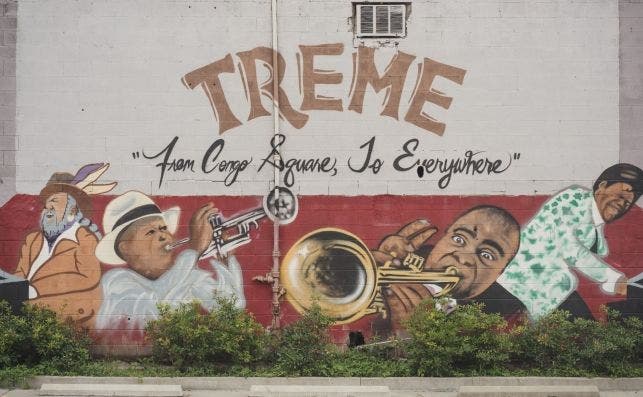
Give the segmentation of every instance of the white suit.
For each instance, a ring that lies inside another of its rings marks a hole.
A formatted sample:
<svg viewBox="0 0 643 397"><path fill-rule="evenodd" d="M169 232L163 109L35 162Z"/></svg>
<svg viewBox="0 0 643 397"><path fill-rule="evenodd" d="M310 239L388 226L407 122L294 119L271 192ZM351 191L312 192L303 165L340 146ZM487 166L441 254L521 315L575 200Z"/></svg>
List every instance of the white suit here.
<svg viewBox="0 0 643 397"><path fill-rule="evenodd" d="M127 319L127 329L138 330L143 328L148 320L156 319L159 313L157 306L160 302L175 306L195 300L200 301L203 307L211 311L216 305L216 297L235 299L237 308L245 308L245 301L241 268L235 257L230 255L227 267L215 260L209 260L216 275L216 279L208 272L197 268L198 255L196 251L188 249L178 255L173 266L158 279L151 280L130 269L113 269L104 274L102 278L103 298L96 324L97 329L109 329L118 325L123 319Z"/></svg>

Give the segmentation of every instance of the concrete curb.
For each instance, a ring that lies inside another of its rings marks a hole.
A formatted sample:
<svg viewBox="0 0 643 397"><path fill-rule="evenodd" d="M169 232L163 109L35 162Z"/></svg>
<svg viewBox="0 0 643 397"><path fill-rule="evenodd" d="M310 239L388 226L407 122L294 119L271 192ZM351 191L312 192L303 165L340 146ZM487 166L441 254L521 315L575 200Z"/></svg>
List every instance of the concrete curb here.
<svg viewBox="0 0 643 397"><path fill-rule="evenodd" d="M181 386L177 385L137 384L96 384L62 383L51 384L47 383L42 386L38 392L38 396L81 396L128 397L181 397L184 395Z"/></svg>
<svg viewBox="0 0 643 397"><path fill-rule="evenodd" d="M552 396L561 397L600 397L598 388L594 385L557 385L555 386L543 385L537 386L464 386L460 388L457 397L548 397Z"/></svg>
<svg viewBox="0 0 643 397"><path fill-rule="evenodd" d="M536 386L545 384L550 386L561 385L595 385L600 391L643 391L643 377L635 378L574 378L552 377L476 377L442 378L399 377L383 378L339 378L317 377L284 378L278 377L269 378L265 377L246 378L242 377L145 377L141 378L131 377L74 377L36 376L29 381L30 388L39 389L43 383L68 383L72 384L85 383L108 384L175 384L180 385L187 390L249 390L252 385L294 385L298 384L317 385L344 385L387 386L393 390L409 390L447 392L456 392L462 386Z"/></svg>
<svg viewBox="0 0 643 397"><path fill-rule="evenodd" d="M251 387L248 397L301 397L305 396L342 397L350 396L351 397L390 397L391 393L388 387L382 386L322 386L300 385L255 385Z"/></svg>

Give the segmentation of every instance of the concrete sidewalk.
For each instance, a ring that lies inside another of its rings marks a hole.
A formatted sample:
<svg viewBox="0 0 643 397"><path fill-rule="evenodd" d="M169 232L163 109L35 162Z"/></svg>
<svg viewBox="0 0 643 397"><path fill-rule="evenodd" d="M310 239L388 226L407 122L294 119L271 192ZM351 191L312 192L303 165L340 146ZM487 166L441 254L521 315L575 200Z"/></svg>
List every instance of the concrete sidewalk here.
<svg viewBox="0 0 643 397"><path fill-rule="evenodd" d="M396 397L456 397L459 386L497 386L560 385L595 385L603 397L643 397L643 378L561 378L539 377L474 377L452 378L419 378L415 377L395 378L329 378L313 377L291 378L252 378L230 377L131 378L123 377L55 377L43 376L32 379L29 385L31 390L13 390L0 395L7 397L29 397L38 396L38 390L43 383L84 383L107 384L177 384L182 386L186 397L203 397L207 396L218 397L246 397L252 385L295 385L299 384L314 385L351 385L388 386Z"/></svg>
<svg viewBox="0 0 643 397"><path fill-rule="evenodd" d="M195 390L186 390L184 392L184 397L248 397L249 389L241 390L228 390L224 389L214 390L209 389ZM457 397L457 391L449 392L418 391L404 390L392 390L395 396L404 397ZM0 390L0 396L5 397L39 397L38 390L31 389L29 390L23 390L17 389L1 394L4 390ZM643 394L615 394L609 396L612 397L643 396Z"/></svg>

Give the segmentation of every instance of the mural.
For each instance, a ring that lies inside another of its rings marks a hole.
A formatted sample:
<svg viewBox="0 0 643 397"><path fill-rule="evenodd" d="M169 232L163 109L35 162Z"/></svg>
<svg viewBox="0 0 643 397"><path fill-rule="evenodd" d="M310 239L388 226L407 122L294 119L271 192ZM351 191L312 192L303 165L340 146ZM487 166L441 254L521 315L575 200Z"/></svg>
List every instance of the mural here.
<svg viewBox="0 0 643 397"><path fill-rule="evenodd" d="M199 300L204 310L211 310L218 305L217 298L231 299L237 307L244 308L246 303L241 265L233 253L236 248L251 242L250 229L258 227L258 222L265 217L282 224L288 224L295 219L297 212L297 199L289 190L282 188L272 190L264 199L262 207L225 220L212 202L202 205L192 215L188 225L189 237L177 241L174 236L179 222L181 209L176 206L163 210L149 197L141 192L131 191L117 197L107 204L103 219L103 226L106 233L96 247L96 256L102 263L119 267L106 272L101 279L103 298L96 324L97 331L121 330L125 328L132 334L140 334L147 321L158 318L158 304L167 304L175 307L182 303ZM208 264L198 264L206 259ZM130 338L141 337L129 335Z"/></svg>
<svg viewBox="0 0 643 397"><path fill-rule="evenodd" d="M64 172L54 173L40 193L40 197L43 207L40 217L40 229L27 235L21 248L19 261L14 274L29 281L28 291L29 303L44 305L58 312L65 317L69 316L82 325L92 327L101 297L101 288L99 283L101 275L100 265L94 253L100 237L97 225L84 216L92 212L91 196L108 192L116 186L116 182L105 184L96 183L97 179L109 168L109 164L100 164L85 165L74 175Z"/></svg>
<svg viewBox="0 0 643 397"><path fill-rule="evenodd" d="M265 196L261 207L238 212L226 220L211 201L196 207L188 222L180 223L180 206L158 205L153 198L134 190L112 198L103 197L97 209L93 202L113 189L118 182L97 183L110 165L101 163L84 166L75 174L55 173L41 192L40 230L29 234L22 243L14 275L28 282L29 304L43 304L93 330L96 337L115 343L142 341L145 323L158 315L157 303L176 304L198 299L206 311L216 306L216 297L227 297L254 313L266 313L268 298L257 299L257 290L270 290L250 280L268 269L268 263L241 264L256 258L257 249L268 254L271 240L250 236L264 219L290 226L283 229L286 252L281 261L280 278L286 294L283 314L288 318L307 309L315 301L347 332L363 332L367 337L373 334L404 334L403 322L423 299L443 297L443 310L450 311L457 305L483 301L487 311L500 313L510 319L525 315L535 319L559 307L571 311L574 316L594 318L598 313L598 302L623 310L626 315L641 316L641 269L610 265L602 259L608 254L605 226L626 217L643 190L643 171L631 164L617 164L605 170L596 180L592 191L575 185L549 198L529 213L522 210L523 227L511 211L491 204L474 204L456 214L450 202L437 213L437 223L418 216L390 233L390 224L436 205L425 198L399 197L384 201L412 208L391 213L385 221L368 229L358 211L353 234L347 226L346 212L340 218L319 216L315 209L334 205L305 198L302 208L297 197L286 188L275 189ZM84 214L103 214L101 226L94 224ZM508 199L488 197L486 201L508 206ZM181 225L188 238L175 238ZM591 292L583 276L599 287ZM216 201L231 202L223 196ZM597 291L605 297L597 300Z"/></svg>
<svg viewBox="0 0 643 397"><path fill-rule="evenodd" d="M430 235L409 233L409 227L414 228L418 221L404 227L395 235L386 237L373 254L379 263L395 262L395 258L399 257L410 249L426 259L427 269L442 270L452 267L459 279L447 296L451 297L450 305L462 300L469 300L478 296L491 286L517 252L519 245L519 225L512 215L505 210L498 207L485 205L472 208L454 220L452 224L433 246L422 245L428 238L438 230L434 228L430 231ZM402 320L407 318L420 301L430 296L442 296L442 286L428 283L418 284L408 284L392 285L386 289L384 294L391 319L392 329L399 329Z"/></svg>
<svg viewBox="0 0 643 397"><path fill-rule="evenodd" d="M628 279L623 273L616 270L602 259L609 253L603 229L605 224L613 222L625 215L643 192L643 170L630 164L617 164L603 171L593 184L593 191L577 186L568 188L549 199L523 228L520 239L521 248L519 253L499 279L499 283L524 304L530 316L536 318L547 314L557 308L566 309L578 316L591 317L590 311L576 292L578 280L572 269L584 276L600 283L601 290L606 294L627 296Z"/></svg>
<svg viewBox="0 0 643 397"><path fill-rule="evenodd" d="M213 229L209 219L219 212L211 202L201 206L192 216L189 222L189 247L176 255L169 247L174 241L174 235L179 219L179 207L173 207L163 211L145 194L133 190L113 199L106 207L103 223L106 233L96 248L96 256L101 262L112 265L126 265L129 267L110 270L102 277L103 301L100 307L97 325L97 329L111 329L121 327L124 319L127 328L139 332L147 321L158 316L158 303L165 303L176 307L179 303L199 300L204 308L209 310L216 306L215 296L233 299L238 307L245 307L241 267L234 255L218 260L210 260L210 271L201 270L195 265L212 241Z"/></svg>
<svg viewBox="0 0 643 397"><path fill-rule="evenodd" d="M361 240L350 233L335 229L320 229L299 240L286 255L282 267L282 274L288 297L301 313L317 300L322 308L338 321L349 322L371 313L382 312L394 330L399 330L402 323L422 300L431 297L450 297L450 303L475 298L491 286L516 253L519 245L519 225L512 215L498 207L486 205L473 207L457 218L444 234L432 245L424 244L439 230L426 219L416 220L404 226L396 233L385 237L376 249L369 251Z"/></svg>
<svg viewBox="0 0 643 397"><path fill-rule="evenodd" d="M484 302L487 311L500 313L511 318L525 314L535 319L558 308L570 311L573 316L591 318L597 310L590 310L575 290L578 285L577 272L600 284L601 292L608 296L629 297L627 301L610 304L616 308L626 309L625 315L641 315L641 274L629 278L602 260L608 253L603 226L624 216L643 192L643 170L630 164L616 164L603 172L595 182L593 192L577 186L566 189L548 200L522 230L514 217L507 210L491 205L475 206L456 218L441 237L433 244L426 244L439 230L427 220L420 219L404 225L397 233L385 236L376 248L369 253L364 243L355 235L339 229L319 229L299 240L285 256L282 271L289 299L299 312L303 312L315 301L320 301L323 308L340 322L350 322L372 313L382 312L385 320L377 331L402 331L402 323L422 300L431 297L449 296L445 310L451 310L457 303ZM383 269L404 269L394 277ZM378 273L372 272L368 267L377 265Z"/></svg>
<svg viewBox="0 0 643 397"><path fill-rule="evenodd" d="M217 306L216 297L229 297L267 326L290 323L315 301L336 320L332 339L359 345L376 334L404 334L404 321L422 299L440 298L443 311L476 301L511 320L527 315L532 321L560 307L578 316L598 318L605 303L633 316L643 316L641 252L643 210L635 204L643 191L643 170L619 161L618 28L613 8L605 3L579 13L574 4L555 11L526 2L499 10L497 6L464 7L450 2L414 2L403 37L360 45L347 25L354 7L349 3L301 2L280 4L279 48L268 48L271 21L255 3L204 1L188 5L173 1L148 1L116 13L108 6L59 0L54 8L27 1L18 17L18 63L17 84L15 153L3 162L12 168L16 194L0 208L0 296L5 296L8 274L27 304L43 304L89 329L98 345L121 346L120 353L137 354L144 342L144 324L158 316L158 303L174 305L198 298L205 312ZM53 166L75 167L100 159L111 162L84 165L74 174L57 172L47 181ZM574 56L561 56L549 43L562 40ZM236 49L229 49L218 37L235 37ZM33 160L42 153L53 153L44 164ZM594 19L607 15L612 22L596 25ZM11 136L11 126L3 122L3 133Z"/></svg>

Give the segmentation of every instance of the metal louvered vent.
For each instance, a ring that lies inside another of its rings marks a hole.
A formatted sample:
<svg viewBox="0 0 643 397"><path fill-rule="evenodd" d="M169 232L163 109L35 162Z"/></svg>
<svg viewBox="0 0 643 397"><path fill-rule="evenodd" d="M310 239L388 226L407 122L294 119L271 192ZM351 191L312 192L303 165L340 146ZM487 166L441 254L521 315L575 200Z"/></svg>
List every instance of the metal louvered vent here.
<svg viewBox="0 0 643 397"><path fill-rule="evenodd" d="M401 5L389 6L390 16L389 20L390 24L390 32L393 34L398 34L402 35L405 34L405 6Z"/></svg>
<svg viewBox="0 0 643 397"><path fill-rule="evenodd" d="M357 26L356 33L356 37L371 37L375 38L380 37L404 37L406 34L406 4L402 3L373 3L369 4L355 4Z"/></svg>
<svg viewBox="0 0 643 397"><path fill-rule="evenodd" d="M373 9L375 7L369 6L361 6L360 9L361 10L359 19L360 23L360 33L369 34L375 33L373 28L374 26Z"/></svg>

